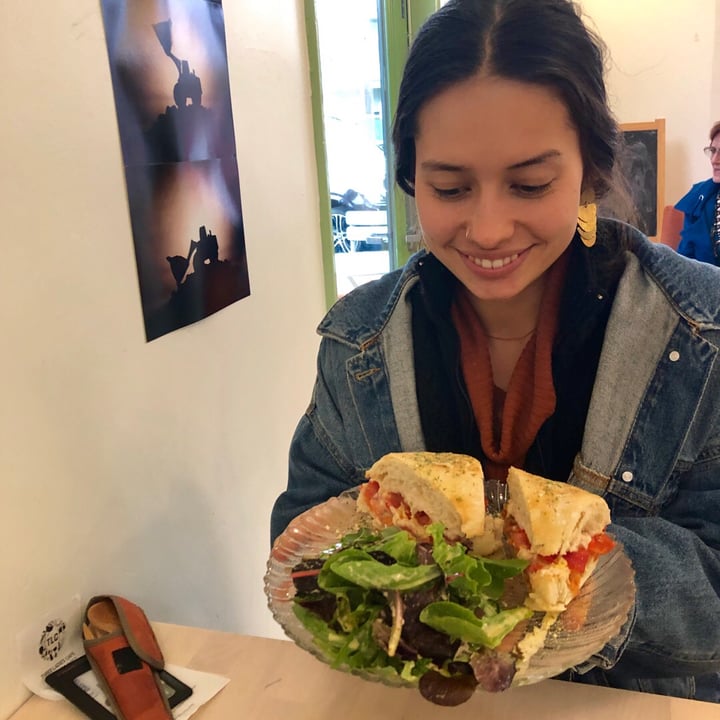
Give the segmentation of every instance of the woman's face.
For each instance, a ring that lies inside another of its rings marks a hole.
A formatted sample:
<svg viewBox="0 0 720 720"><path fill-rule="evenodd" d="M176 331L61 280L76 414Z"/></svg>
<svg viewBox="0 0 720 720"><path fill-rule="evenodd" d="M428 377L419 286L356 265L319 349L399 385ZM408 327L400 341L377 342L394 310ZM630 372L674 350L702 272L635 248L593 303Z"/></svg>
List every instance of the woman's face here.
<svg viewBox="0 0 720 720"><path fill-rule="evenodd" d="M720 151L716 151L710 158L710 162L712 170L712 180L716 183L720 183ZM710 147L719 148L720 150L720 134L716 134L712 139L710 143Z"/></svg>
<svg viewBox="0 0 720 720"><path fill-rule="evenodd" d="M427 247L462 283L477 300L510 300L527 292L535 294L546 272L567 248L575 232L584 171L577 133L570 121L565 105L550 91L543 87L500 78L478 76L453 86L430 100L419 112L416 142L415 194L420 224Z"/></svg>

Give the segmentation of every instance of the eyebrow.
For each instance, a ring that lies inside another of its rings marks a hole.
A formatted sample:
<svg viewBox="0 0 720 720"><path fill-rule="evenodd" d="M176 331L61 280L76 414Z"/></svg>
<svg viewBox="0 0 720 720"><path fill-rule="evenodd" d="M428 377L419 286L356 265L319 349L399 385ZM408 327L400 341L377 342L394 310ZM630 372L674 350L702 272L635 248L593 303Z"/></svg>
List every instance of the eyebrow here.
<svg viewBox="0 0 720 720"><path fill-rule="evenodd" d="M510 170L514 170L541 164L546 161L552 158L558 157L562 154L556 150L549 150L538 155L511 165L506 169ZM421 167L425 170L447 172L462 172L468 170L467 166L460 165L439 161L429 160L421 163Z"/></svg>
<svg viewBox="0 0 720 720"><path fill-rule="evenodd" d="M546 161L553 158L560 157L561 153L557 150L549 150L536 156L512 165L508 169L518 169L530 166L541 164Z"/></svg>

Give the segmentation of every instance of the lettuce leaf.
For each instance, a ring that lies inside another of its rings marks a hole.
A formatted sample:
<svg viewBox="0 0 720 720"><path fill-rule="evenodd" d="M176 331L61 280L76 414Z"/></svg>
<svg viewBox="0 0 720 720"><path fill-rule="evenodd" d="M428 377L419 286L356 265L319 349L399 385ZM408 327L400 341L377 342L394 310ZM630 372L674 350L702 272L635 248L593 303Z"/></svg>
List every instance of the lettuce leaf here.
<svg viewBox="0 0 720 720"><path fill-rule="evenodd" d="M434 629L445 633L451 637L471 644L484 646L491 649L497 647L509 632L514 629L519 622L532 616L532 611L524 607L519 607L501 611L492 616L477 617L472 611L453 602L445 601L439 601L428 604L420 613L420 620Z"/></svg>
<svg viewBox="0 0 720 720"><path fill-rule="evenodd" d="M322 617L303 605L303 597L296 597L295 615L311 634L317 647L334 667L371 670L378 675L398 675L407 680L415 681L431 668L443 671L446 661L403 653L403 657L388 654L388 642L381 637L389 635L392 618L389 596L407 593L408 602L419 593L427 594L428 603L421 611L413 627L426 626L464 644L464 649L473 652L496 647L518 622L531 616L532 612L525 608L502 609L498 603L503 591L505 579L520 574L528 562L520 560L497 560L472 556L463 544L447 542L442 524L433 524L427 528L432 539L431 556L424 549L421 562L416 540L404 530L389 528L379 532L364 528L343 538L336 550L328 555L317 577L318 592L327 593L331 600L329 613ZM405 644L412 648L413 638L403 634Z"/></svg>

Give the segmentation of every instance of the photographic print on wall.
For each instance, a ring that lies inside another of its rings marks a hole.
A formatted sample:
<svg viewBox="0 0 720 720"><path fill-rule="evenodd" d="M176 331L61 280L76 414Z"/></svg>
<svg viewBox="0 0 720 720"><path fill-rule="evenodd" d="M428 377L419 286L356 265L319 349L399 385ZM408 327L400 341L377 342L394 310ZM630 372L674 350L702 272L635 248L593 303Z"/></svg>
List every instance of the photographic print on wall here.
<svg viewBox="0 0 720 720"><path fill-rule="evenodd" d="M149 341L206 317L250 294L241 198L232 113L222 3L218 0L100 0L101 4L118 122L146 337Z"/></svg>

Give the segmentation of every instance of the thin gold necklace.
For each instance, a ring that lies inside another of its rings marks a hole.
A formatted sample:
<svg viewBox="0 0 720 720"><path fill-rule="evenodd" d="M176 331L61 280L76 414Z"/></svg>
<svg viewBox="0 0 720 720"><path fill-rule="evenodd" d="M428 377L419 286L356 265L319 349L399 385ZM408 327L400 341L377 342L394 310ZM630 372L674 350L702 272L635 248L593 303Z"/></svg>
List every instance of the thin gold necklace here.
<svg viewBox="0 0 720 720"><path fill-rule="evenodd" d="M517 341L522 340L528 337L535 332L536 328L534 328L529 331L523 335L512 337L500 337L491 335L486 333L486 338L501 341Z"/></svg>

